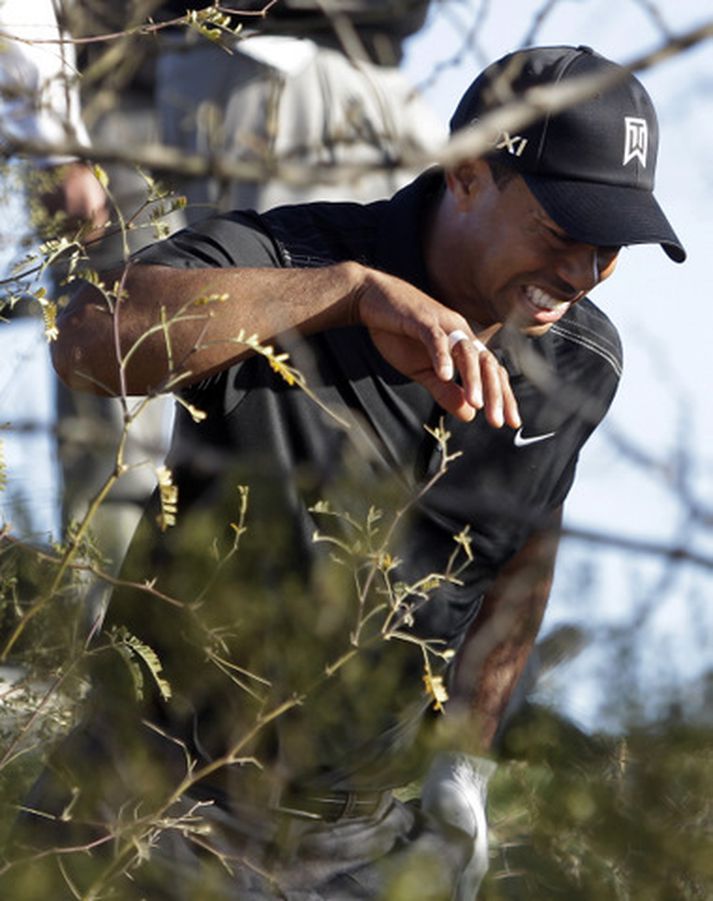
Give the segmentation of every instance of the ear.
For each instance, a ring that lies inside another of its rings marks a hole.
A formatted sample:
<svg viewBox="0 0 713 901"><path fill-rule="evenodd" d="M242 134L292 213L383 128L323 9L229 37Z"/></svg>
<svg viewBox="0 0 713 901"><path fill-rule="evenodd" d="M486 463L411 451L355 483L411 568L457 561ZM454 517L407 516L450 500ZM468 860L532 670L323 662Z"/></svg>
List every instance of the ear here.
<svg viewBox="0 0 713 901"><path fill-rule="evenodd" d="M445 176L447 188L452 195L458 209L464 212L468 210L481 189L490 177L490 170L488 164L483 159L473 159L460 162L453 168L446 170Z"/></svg>

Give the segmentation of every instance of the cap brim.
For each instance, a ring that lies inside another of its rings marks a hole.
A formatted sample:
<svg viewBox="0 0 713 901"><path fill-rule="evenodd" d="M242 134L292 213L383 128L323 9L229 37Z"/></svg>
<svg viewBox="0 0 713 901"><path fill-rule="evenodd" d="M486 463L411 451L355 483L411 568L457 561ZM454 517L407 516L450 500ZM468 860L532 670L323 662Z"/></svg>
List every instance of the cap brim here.
<svg viewBox="0 0 713 901"><path fill-rule="evenodd" d="M573 238L586 243L603 246L620 246L638 244L660 244L671 259L680 263L686 259L686 252L652 193L636 188L581 181L555 179L550 177L521 173L531 191L551 218Z"/></svg>

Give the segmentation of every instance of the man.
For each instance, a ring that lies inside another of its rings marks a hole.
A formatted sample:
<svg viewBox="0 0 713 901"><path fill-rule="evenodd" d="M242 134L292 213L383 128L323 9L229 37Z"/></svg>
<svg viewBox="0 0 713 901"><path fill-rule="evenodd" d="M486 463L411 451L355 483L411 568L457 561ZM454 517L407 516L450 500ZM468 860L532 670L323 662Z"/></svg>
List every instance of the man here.
<svg viewBox="0 0 713 901"><path fill-rule="evenodd" d="M91 166L75 157L57 153L26 156L31 144L60 147L67 141L77 141L88 147L91 141L81 117L73 46L61 43L62 34L52 0L8 0L0 5L0 144L5 162L2 183L5 203L2 240L5 266L5 287L0 298L0 314L3 318L0 334L0 352L9 372L16 366L23 366L30 347L36 350L44 345L40 303L28 298L10 308L10 298L33 289L31 277L14 283L10 278L11 264L19 262L29 236L38 241L46 239L50 223L55 238L59 229L75 236L83 228L84 238L100 234L108 219L107 197ZM1 508L8 520L18 520L18 505L33 508L32 522L27 529L40 532L51 528L51 515L37 522L37 510L47 508L48 514L54 501L43 495L52 493L54 479L48 474L39 480L35 470L30 478L29 457L38 455L38 438L25 435L8 439L19 446L15 454L29 467L24 473L22 465L14 475L31 486L30 497L23 498L24 492L6 492ZM42 421L47 415L43 372L42 382L20 400L10 402L29 421ZM49 363L35 352L32 373ZM31 210L32 224L25 223ZM4 416L10 413L6 402ZM13 200L18 208L12 213Z"/></svg>
<svg viewBox="0 0 713 901"><path fill-rule="evenodd" d="M73 47L60 45L59 50L49 51L47 45L59 41L61 34L52 0L33 0L29 3L9 0L0 7L0 27L4 33L1 48L0 83L3 117L0 132L0 143L34 141L60 145L69 138L89 145L89 138L80 117L78 89L73 77L75 64ZM63 212L75 227L85 221L99 229L107 219L107 198L90 167L72 157L56 154L41 158L32 158L36 167L53 175L47 181L53 184L43 198L49 214Z"/></svg>
<svg viewBox="0 0 713 901"><path fill-rule="evenodd" d="M500 135L487 159L466 159L444 172L431 169L388 202L284 207L262 215L236 212L205 221L144 252L119 278L126 295L113 316L97 289L86 287L61 318L54 362L63 378L77 387L143 393L179 380L181 404L169 463L179 493L178 523L168 528L175 500L167 483L137 534L123 587L109 609L107 652L97 652L97 694L89 724L54 768L77 787L78 749L89 742L105 769L98 789L76 791L70 819L106 824L95 841L107 841L111 809L138 821L150 798L165 825L149 863L132 873L137 882L169 897L195 897L196 880L210 878L212 896L322 898L387 897L473 898L487 861L482 803L489 769L470 754L486 752L540 623L553 570L557 529L580 449L612 402L622 360L616 330L585 295L613 272L621 246L659 242L673 260L686 254L652 194L658 130L652 103L638 80L587 48L555 47L520 51L489 67L466 92L450 123L457 132L529 88L584 76L621 76L615 85L514 135ZM145 702L136 715L129 704L131 681L111 662L131 644L142 651ZM420 805L396 802L390 790L427 772ZM309 394L287 384L295 376L269 342L277 342L307 374ZM236 485L250 486L247 520L237 514ZM206 848L226 866L225 877L207 869ZM174 792L155 788L160 772L172 772ZM476 714L477 728L458 715L459 699ZM201 565L211 547L219 563L208 577ZM191 833L191 818L200 813L210 833ZM121 369L112 351L116 333L125 359ZM139 764L125 751L133 738L141 752Z"/></svg>

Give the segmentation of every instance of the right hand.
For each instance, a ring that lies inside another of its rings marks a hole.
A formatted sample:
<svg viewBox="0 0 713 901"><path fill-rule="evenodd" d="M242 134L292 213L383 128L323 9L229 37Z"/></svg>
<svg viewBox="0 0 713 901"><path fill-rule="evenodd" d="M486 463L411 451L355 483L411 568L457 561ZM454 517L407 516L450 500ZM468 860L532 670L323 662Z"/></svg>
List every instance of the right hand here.
<svg viewBox="0 0 713 901"><path fill-rule="evenodd" d="M464 422L472 421L482 408L490 425L498 429L505 424L517 429L521 424L517 403L511 388L507 372L490 351L477 348L474 342L477 337L464 317L400 279L369 269L356 298L357 318L369 331L376 347L385 359L402 374L424 386L440 406ZM450 350L447 336L455 330L462 330L470 340L461 341ZM460 384L453 380L456 368L460 378Z"/></svg>

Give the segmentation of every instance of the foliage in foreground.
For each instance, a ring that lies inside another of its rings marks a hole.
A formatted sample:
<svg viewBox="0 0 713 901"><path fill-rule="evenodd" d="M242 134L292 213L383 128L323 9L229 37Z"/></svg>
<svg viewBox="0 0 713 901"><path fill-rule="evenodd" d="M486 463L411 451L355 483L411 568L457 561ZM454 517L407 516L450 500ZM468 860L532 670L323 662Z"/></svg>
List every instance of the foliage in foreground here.
<svg viewBox="0 0 713 901"><path fill-rule="evenodd" d="M550 710L526 706L508 733L502 753L510 758L491 782L491 818L495 854L484 898L488 901L510 901L514 899L640 899L644 901L710 898L713 892L713 730L709 725L679 722L675 717L647 727L634 728L619 736L588 736Z"/></svg>
<svg viewBox="0 0 713 901"><path fill-rule="evenodd" d="M588 736L551 709L525 704L509 727L500 750L500 764L490 788L491 870L481 891L483 901L512 901L540 899L627 899L645 901L710 898L713 894L713 856L710 852L713 823L713 730L708 722L684 722L674 715L650 727L634 727L617 736ZM28 635L16 645L12 663L28 677L13 684L3 682L0 763L3 840L17 808L41 766L53 739L66 731L81 702L82 681L73 677L78 652L75 629L68 628L67 599L58 598L34 621ZM51 566L33 551L5 544L1 558L5 629L32 594L47 583ZM66 886L58 868L33 863L13 886L13 900L60 897ZM395 900L439 897L428 875L414 867L400 876L389 896ZM117 885L108 885L95 898L127 897Z"/></svg>

